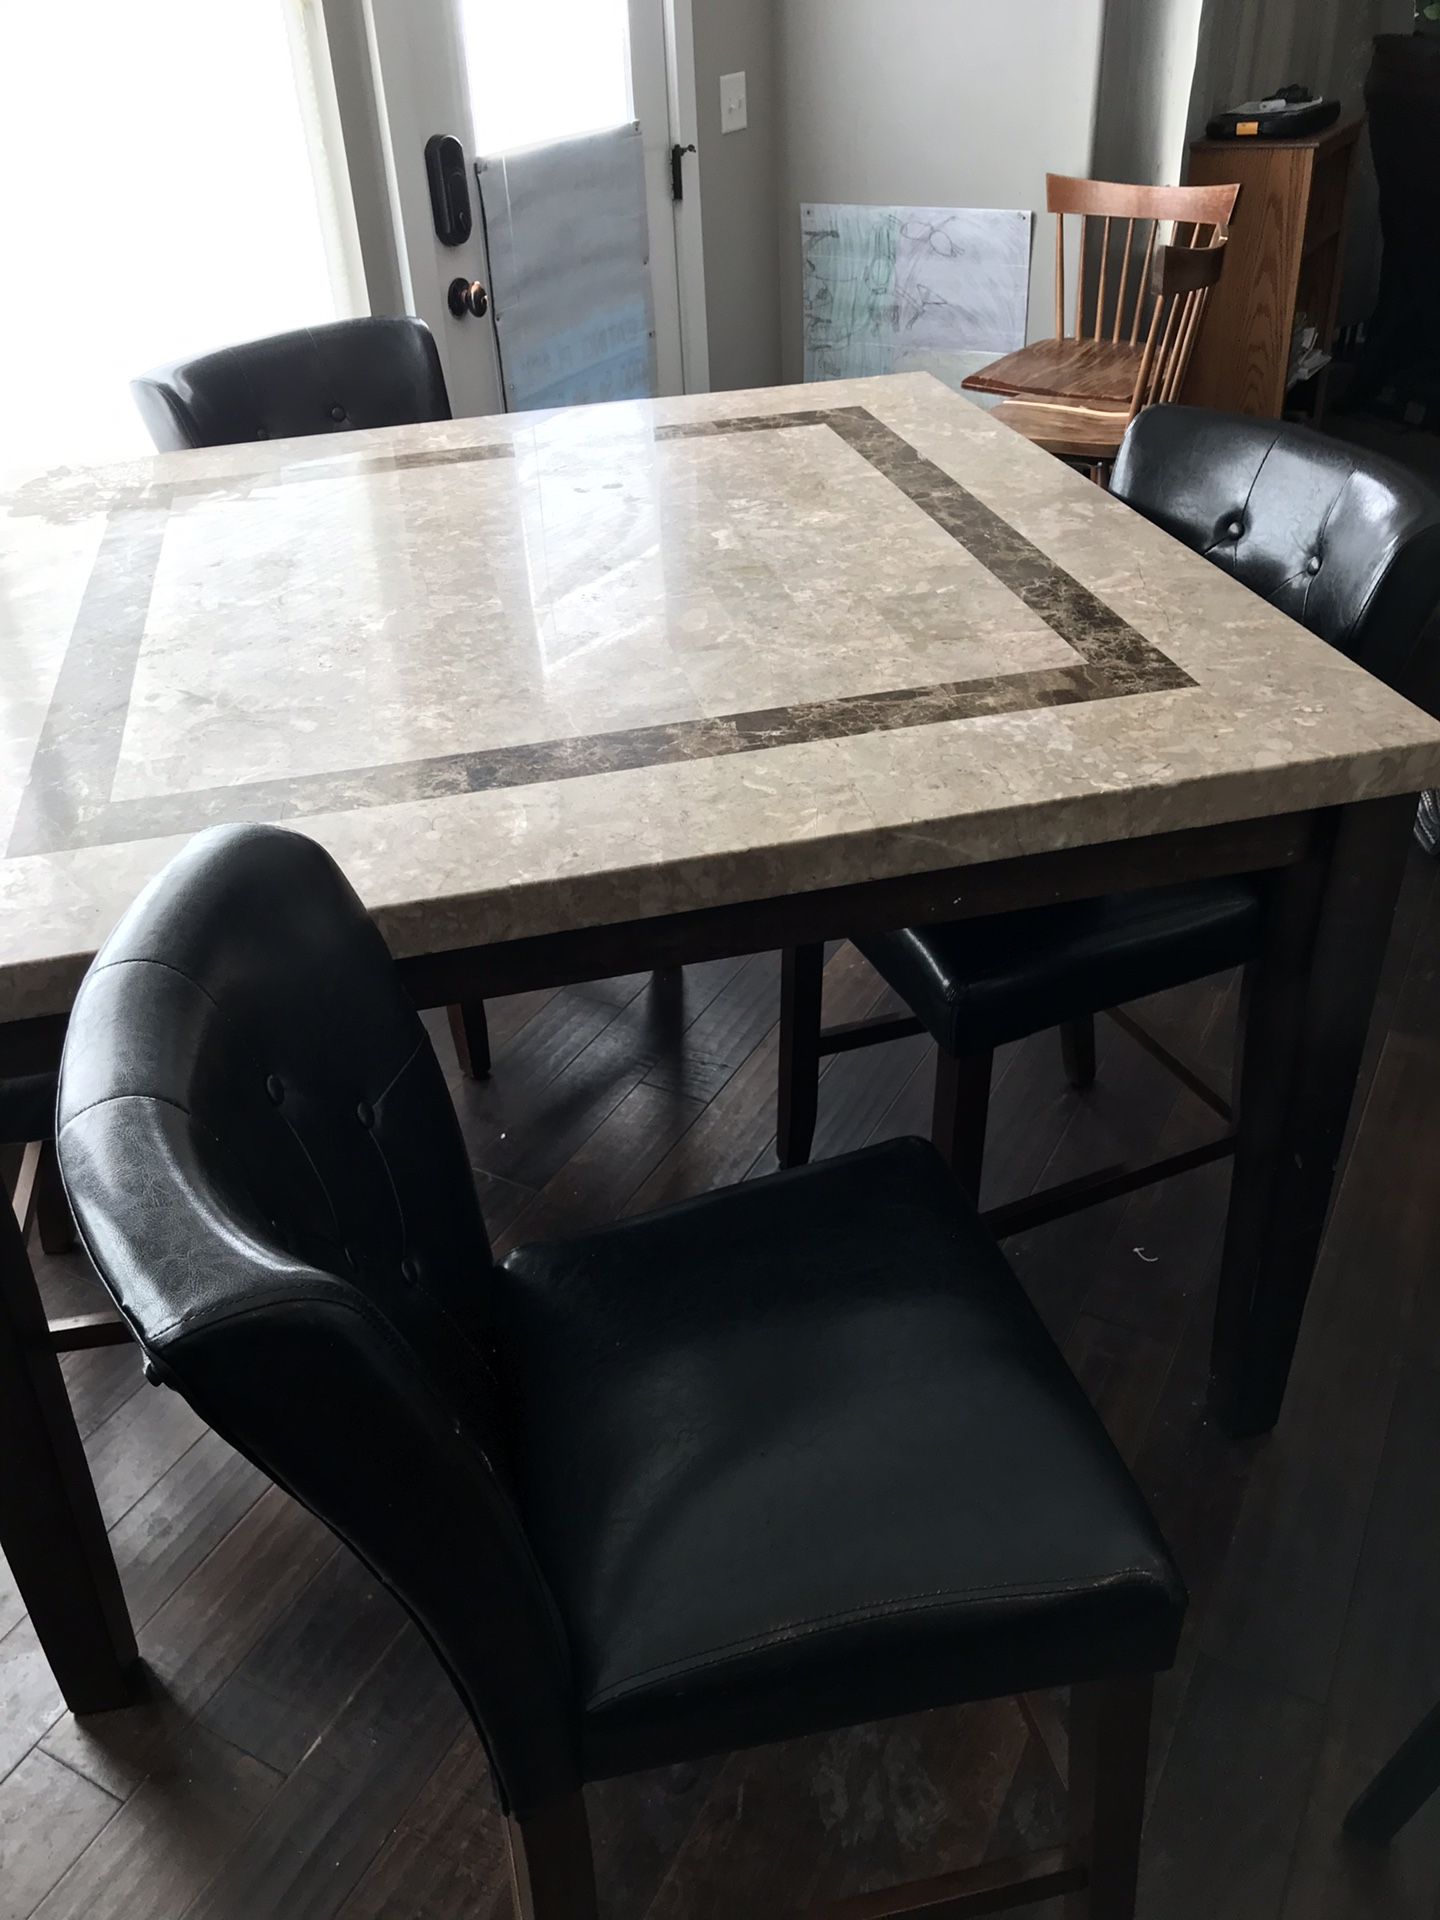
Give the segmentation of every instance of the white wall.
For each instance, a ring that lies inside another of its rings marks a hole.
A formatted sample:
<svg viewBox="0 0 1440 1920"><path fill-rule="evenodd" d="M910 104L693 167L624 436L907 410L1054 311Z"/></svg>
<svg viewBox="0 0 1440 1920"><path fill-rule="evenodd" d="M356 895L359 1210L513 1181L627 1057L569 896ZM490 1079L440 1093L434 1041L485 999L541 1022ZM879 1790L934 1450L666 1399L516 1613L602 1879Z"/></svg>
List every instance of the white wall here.
<svg viewBox="0 0 1440 1920"><path fill-rule="evenodd" d="M798 379L801 368L799 206L804 202L1017 207L1043 212L1046 171L1084 175L1091 170L1104 0L797 0L774 0L779 12L781 128L780 203L781 310L784 377ZM1053 230L1041 220L1034 245L1030 316L1032 338L1053 332Z"/></svg>
<svg viewBox="0 0 1440 1920"><path fill-rule="evenodd" d="M1093 169L1098 177L1149 184L1178 184L1184 178L1197 43L1205 0L1107 0Z"/></svg>
<svg viewBox="0 0 1440 1920"><path fill-rule="evenodd" d="M716 390L773 385L780 379L779 276L777 206L778 109L776 0L693 0L693 31L711 388ZM721 135L719 76L737 72L747 74L749 126L743 132Z"/></svg>

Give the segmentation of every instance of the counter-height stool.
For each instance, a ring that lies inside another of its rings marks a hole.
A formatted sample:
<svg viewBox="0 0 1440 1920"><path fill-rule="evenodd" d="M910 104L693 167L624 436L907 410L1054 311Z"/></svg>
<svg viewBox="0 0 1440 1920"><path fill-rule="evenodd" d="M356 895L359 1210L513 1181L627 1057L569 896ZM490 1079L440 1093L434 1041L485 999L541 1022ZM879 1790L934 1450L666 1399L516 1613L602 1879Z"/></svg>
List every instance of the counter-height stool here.
<svg viewBox="0 0 1440 1920"><path fill-rule="evenodd" d="M249 826L204 833L149 885L103 948L77 995L62 1066L58 1151L83 1243L162 1382L334 1530L400 1598L447 1669L483 1740L511 1837L516 1913L539 1920L595 1920L596 1894L582 1789L589 1781L891 1715L1047 1686L1073 1686L1068 1846L830 1909L834 1916L988 1911L1066 1894L1072 1915L1118 1920L1133 1913L1152 1675L1171 1662L1185 1602L1180 1578L1132 1480L975 1211L927 1143L902 1141L492 1260L459 1132L436 1059L378 933L329 856L305 837Z"/></svg>
<svg viewBox="0 0 1440 1920"><path fill-rule="evenodd" d="M1123 1010L1123 1004L1250 961L1259 949L1264 879L1248 876L1108 896L982 919L924 926L858 939L855 944L912 1011L908 1015L826 1031L821 1024L822 949L810 946L784 955L777 1153L786 1167L807 1161L814 1132L821 1060L826 1054L924 1031L939 1045L932 1140L972 1194L979 1192L993 1051L1003 1043L1059 1026L1066 1072L1074 1085L1088 1085L1095 1072L1094 1014L1105 1010L1229 1122L1230 1105ZM1110 491L1382 679L1434 711L1440 652L1440 494L1390 461L1299 427L1183 407L1156 407L1141 413L1125 435ZM1038 1196L1023 1204L1028 1218L1053 1217L1218 1156L1234 1144L1232 1132L1187 1153L1091 1183L1070 1195Z"/></svg>
<svg viewBox="0 0 1440 1920"><path fill-rule="evenodd" d="M224 347L152 369L131 381L132 396L158 451L171 451L445 420L453 417L435 339L423 319L404 316L350 319ZM477 999L449 1009L449 1022L461 1069L468 1077L485 1078L490 1071L490 1044L483 1000Z"/></svg>

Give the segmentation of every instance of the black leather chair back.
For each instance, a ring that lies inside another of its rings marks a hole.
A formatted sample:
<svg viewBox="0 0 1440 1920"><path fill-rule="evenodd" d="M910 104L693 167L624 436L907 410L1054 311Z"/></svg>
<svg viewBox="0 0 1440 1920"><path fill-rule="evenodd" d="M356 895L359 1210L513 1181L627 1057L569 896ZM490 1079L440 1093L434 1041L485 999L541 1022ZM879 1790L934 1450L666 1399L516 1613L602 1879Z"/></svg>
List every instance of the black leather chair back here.
<svg viewBox="0 0 1440 1920"><path fill-rule="evenodd" d="M1416 658L1417 642L1440 601L1440 494L1396 463L1299 426L1181 406L1158 406L1140 413L1127 432L1112 473L1111 491L1373 673L1428 705L1428 662Z"/></svg>
<svg viewBox="0 0 1440 1920"><path fill-rule="evenodd" d="M422 319L377 317L348 320L232 346L149 371L131 382L131 391L157 450L164 451L449 419L448 395L435 341Z"/></svg>
<svg viewBox="0 0 1440 1920"><path fill-rule="evenodd" d="M510 1500L505 1409L490 1332L492 1262L463 1145L439 1065L378 932L332 859L310 840L275 828L231 826L200 835L139 897L97 957L75 1002L62 1066L59 1117L61 1169L86 1249L163 1381L178 1388L212 1426L331 1525L401 1597L448 1666L488 1747L500 1792L519 1804L569 1788L575 1763L566 1638Z"/></svg>

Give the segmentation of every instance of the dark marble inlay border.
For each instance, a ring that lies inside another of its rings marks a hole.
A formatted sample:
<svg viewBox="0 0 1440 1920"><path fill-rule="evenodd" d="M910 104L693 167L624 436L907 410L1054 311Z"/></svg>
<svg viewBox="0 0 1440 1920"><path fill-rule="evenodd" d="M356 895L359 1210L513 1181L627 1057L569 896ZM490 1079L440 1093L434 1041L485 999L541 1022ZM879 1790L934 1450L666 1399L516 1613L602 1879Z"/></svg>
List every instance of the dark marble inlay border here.
<svg viewBox="0 0 1440 1920"><path fill-rule="evenodd" d="M420 761L278 778L117 802L72 824L67 847L108 844L200 830L205 825L244 820L274 821L523 786L971 718L1105 699L1115 692L1093 668L1077 665L774 708L427 758Z"/></svg>
<svg viewBox="0 0 1440 1920"><path fill-rule="evenodd" d="M958 720L1190 687L1196 683L1107 606L960 484L867 410L853 407L662 426L657 442L812 426L831 430L940 526L1066 641L1079 657L1076 665L862 695L345 770L243 782L176 794L118 801L110 799L168 511L175 497L197 497L250 481L266 485L514 456L511 444L319 461L287 473L137 489L133 499L115 501L61 669L8 847L7 858L187 833L223 821L292 818L514 787Z"/></svg>
<svg viewBox="0 0 1440 1920"><path fill-rule="evenodd" d="M865 408L851 407L773 416L756 415L719 422L688 422L656 429L657 440L709 437L713 434L764 431L782 427L828 427L901 491L1075 650L1084 661L1125 684L1106 687L1109 694L1181 688L1195 683L1114 611L962 485Z"/></svg>
<svg viewBox="0 0 1440 1920"><path fill-rule="evenodd" d="M227 503L237 497L242 486L247 494L259 488L269 491L303 484L437 467L514 459L516 453L512 442L403 453L380 453L343 456L304 462L270 471L169 483L167 491L177 499L221 494Z"/></svg>

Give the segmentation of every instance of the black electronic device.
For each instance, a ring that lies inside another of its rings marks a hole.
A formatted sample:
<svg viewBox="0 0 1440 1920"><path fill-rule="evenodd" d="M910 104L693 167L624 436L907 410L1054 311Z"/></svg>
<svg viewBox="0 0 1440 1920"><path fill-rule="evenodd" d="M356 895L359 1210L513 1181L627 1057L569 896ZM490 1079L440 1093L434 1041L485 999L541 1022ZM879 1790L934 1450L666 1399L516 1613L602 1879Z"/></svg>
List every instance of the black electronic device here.
<svg viewBox="0 0 1440 1920"><path fill-rule="evenodd" d="M1291 84L1262 99L1246 102L1217 114L1207 123L1207 136L1212 139L1296 139L1321 131L1339 119L1341 104L1338 99L1316 98L1303 86Z"/></svg>
<svg viewBox="0 0 1440 1920"><path fill-rule="evenodd" d="M458 139L451 135L434 134L426 142L425 157L435 231L438 239L447 247L459 246L469 239L472 229L472 220L464 150Z"/></svg>

